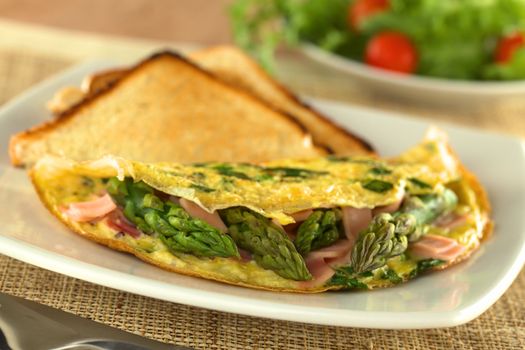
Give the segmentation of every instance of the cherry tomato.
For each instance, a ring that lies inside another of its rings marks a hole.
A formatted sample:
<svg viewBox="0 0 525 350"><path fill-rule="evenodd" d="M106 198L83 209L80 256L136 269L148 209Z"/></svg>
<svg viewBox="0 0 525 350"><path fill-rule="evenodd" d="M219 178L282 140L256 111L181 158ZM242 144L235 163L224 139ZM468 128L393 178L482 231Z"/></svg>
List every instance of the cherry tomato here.
<svg viewBox="0 0 525 350"><path fill-rule="evenodd" d="M505 63L511 60L512 56L516 50L525 45L525 36L521 33L516 33L502 38L499 42L495 52L494 60L499 63Z"/></svg>
<svg viewBox="0 0 525 350"><path fill-rule="evenodd" d="M355 30L359 28L359 26L364 19L374 14L387 10L389 6L389 0L357 0L349 7L348 18L348 23L350 27Z"/></svg>
<svg viewBox="0 0 525 350"><path fill-rule="evenodd" d="M404 73L410 73L414 72L417 66L417 62L418 58L416 49L409 38L402 33L390 31L385 31L374 36L367 44L365 54L365 62L372 66L388 70Z"/></svg>

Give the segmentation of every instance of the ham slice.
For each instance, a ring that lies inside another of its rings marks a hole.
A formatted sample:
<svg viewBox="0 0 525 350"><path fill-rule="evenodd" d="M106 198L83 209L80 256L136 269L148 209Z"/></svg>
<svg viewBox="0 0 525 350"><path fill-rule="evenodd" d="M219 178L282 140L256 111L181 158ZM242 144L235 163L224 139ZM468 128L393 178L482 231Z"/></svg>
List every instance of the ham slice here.
<svg viewBox="0 0 525 350"><path fill-rule="evenodd" d="M252 259L252 254L248 251L241 248L238 248L239 253L242 261L245 262L250 262Z"/></svg>
<svg viewBox="0 0 525 350"><path fill-rule="evenodd" d="M296 239L297 231L301 223L307 219L313 212L313 209L306 209L308 210L304 210L291 214L290 214L293 218L295 221L295 223L290 224L283 226L279 224L278 226L284 227L283 228L288 236L292 241Z"/></svg>
<svg viewBox="0 0 525 350"><path fill-rule="evenodd" d="M128 221L121 211L119 209L113 211L107 215L107 225L111 228L115 230L129 235L135 238L139 238L142 233L135 225Z"/></svg>
<svg viewBox="0 0 525 350"><path fill-rule="evenodd" d="M74 221L81 222L87 222L104 216L116 209L116 206L109 194L104 194L104 195L95 199L90 201L71 203L64 209L62 210L63 214L64 214Z"/></svg>
<svg viewBox="0 0 525 350"><path fill-rule="evenodd" d="M342 256L349 252L353 246L353 243L346 239L342 239L329 246L310 252L307 257L316 257L328 259L333 258L337 258Z"/></svg>
<svg viewBox="0 0 525 350"><path fill-rule="evenodd" d="M300 223L292 223L294 224L289 224L284 226L285 233L287 234L290 239L290 240L294 241L297 235L297 231L300 225Z"/></svg>
<svg viewBox="0 0 525 350"><path fill-rule="evenodd" d="M453 229L464 224L467 221L468 215L464 214L465 215L459 215L455 213L450 213L445 215L438 218L434 223L436 226L447 229Z"/></svg>
<svg viewBox="0 0 525 350"><path fill-rule="evenodd" d="M373 211L373 216L377 215L381 213L392 213L398 210L403 200L402 196L400 199L399 199L395 202L391 204L378 207L374 208Z"/></svg>
<svg viewBox="0 0 525 350"><path fill-rule="evenodd" d="M200 219L204 221L210 225L216 228L223 233L227 232L227 228L217 212L210 213L205 210L196 204L184 198L180 198L179 202L181 206L191 217Z"/></svg>
<svg viewBox="0 0 525 350"><path fill-rule="evenodd" d="M350 258L350 253L353 243L346 239L342 239L330 246L311 252L305 257L305 262L308 269L313 276L312 280L301 282L301 288L312 288L323 285L327 281L334 275L335 271L332 267L348 263Z"/></svg>
<svg viewBox="0 0 525 350"><path fill-rule="evenodd" d="M448 261L453 261L467 249L461 245L454 239L442 236L429 234L424 236L419 240L410 246L410 252L419 257L427 259L430 258L438 259Z"/></svg>
<svg viewBox="0 0 525 350"><path fill-rule="evenodd" d="M361 231L367 227L372 219L372 210L367 208L342 207L342 214L343 224L346 236L350 242L354 243L360 231Z"/></svg>
<svg viewBox="0 0 525 350"><path fill-rule="evenodd" d="M307 281L303 281L299 283L301 288L308 289L323 285L327 281L335 274L335 270L334 270L321 258L313 256L315 257L306 257L305 260L308 269L312 275L312 280Z"/></svg>

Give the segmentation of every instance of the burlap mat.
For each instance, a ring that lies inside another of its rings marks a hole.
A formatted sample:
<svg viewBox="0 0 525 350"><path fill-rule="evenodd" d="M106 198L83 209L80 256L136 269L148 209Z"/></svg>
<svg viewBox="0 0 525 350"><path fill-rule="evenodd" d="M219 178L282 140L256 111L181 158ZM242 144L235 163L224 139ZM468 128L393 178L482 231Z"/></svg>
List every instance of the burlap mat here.
<svg viewBox="0 0 525 350"><path fill-rule="evenodd" d="M480 317L466 325L445 329L419 330L378 330L320 326L250 317L201 309L139 296L85 282L41 269L4 256L0 256L0 291L34 300L61 309L128 331L161 341L187 345L200 349L445 349L525 349L525 270L521 273L512 286L499 301ZM59 58L18 51L0 52L0 103L4 102L31 85L72 63ZM291 85L302 88L299 81L290 81ZM311 87L308 93L315 93Z"/></svg>

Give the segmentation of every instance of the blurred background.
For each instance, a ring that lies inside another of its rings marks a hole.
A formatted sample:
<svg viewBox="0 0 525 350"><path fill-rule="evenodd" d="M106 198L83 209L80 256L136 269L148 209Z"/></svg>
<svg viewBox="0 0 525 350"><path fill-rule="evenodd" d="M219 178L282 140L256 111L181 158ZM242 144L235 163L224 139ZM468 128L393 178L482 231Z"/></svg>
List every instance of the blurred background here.
<svg viewBox="0 0 525 350"><path fill-rule="evenodd" d="M60 28L91 32L103 34L169 41L194 42L206 45L231 42L232 38L229 28L226 7L232 0L110 0L51 0L47 1L31 0L0 0L0 18Z"/></svg>
<svg viewBox="0 0 525 350"><path fill-rule="evenodd" d="M217 44L240 44L263 62L275 77L298 94L398 112L430 120L441 120L521 135L525 135L525 69L525 37L521 32L525 27L525 2L521 0L417 0L264 0L111 0L0 0L0 54L4 52L4 74L36 74L32 78L0 87L8 92L3 99L16 95L32 82L82 60L94 58L109 58L127 65L155 51L166 47L185 52ZM34 62L22 65L17 53ZM278 54L272 59L275 48ZM28 67L38 67L32 72Z"/></svg>

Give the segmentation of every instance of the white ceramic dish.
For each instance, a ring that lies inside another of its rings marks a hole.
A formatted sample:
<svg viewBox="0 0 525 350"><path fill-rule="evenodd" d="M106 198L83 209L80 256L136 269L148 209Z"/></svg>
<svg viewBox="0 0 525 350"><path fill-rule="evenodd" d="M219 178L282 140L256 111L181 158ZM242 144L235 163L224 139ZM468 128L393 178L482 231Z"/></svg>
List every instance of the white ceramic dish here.
<svg viewBox="0 0 525 350"><path fill-rule="evenodd" d="M371 67L364 64L329 52L311 44L305 44L301 46L301 51L307 56L316 61L347 74L349 79L353 79L377 91L386 93L390 95L411 100L425 101L443 103L471 104L490 101L490 98L496 99L524 97L525 91L525 81L502 82L470 81L453 80L401 74Z"/></svg>
<svg viewBox="0 0 525 350"><path fill-rule="evenodd" d="M84 239L70 232L49 214L39 201L23 170L13 168L8 164L7 145L9 135L49 118L43 106L57 88L70 84L78 84L86 74L109 66L110 62L92 62L80 65L34 88L5 106L0 112L0 252L20 260L51 270L102 285L169 301L235 313L302 322L331 325L376 328L424 328L453 326L467 322L481 314L499 298L515 279L525 260L525 156L522 142L517 139L445 125L444 129L449 132L452 143L466 164L477 174L488 189L494 208L494 218L497 224L495 233L470 260L445 271L431 274L394 288L367 292L342 292L313 295L303 295L257 291L170 273L144 263L131 256L113 251ZM383 155L393 155L418 142L428 125L422 122L397 115L325 101L311 100L315 105L343 125L351 126L374 144Z"/></svg>

